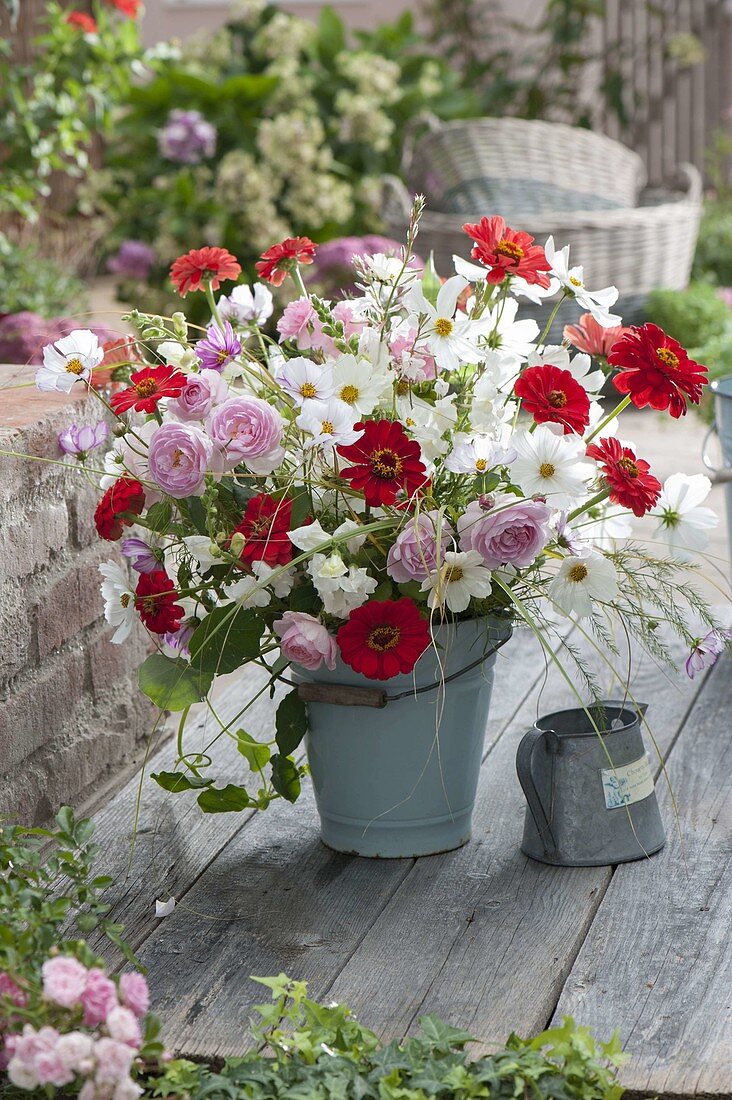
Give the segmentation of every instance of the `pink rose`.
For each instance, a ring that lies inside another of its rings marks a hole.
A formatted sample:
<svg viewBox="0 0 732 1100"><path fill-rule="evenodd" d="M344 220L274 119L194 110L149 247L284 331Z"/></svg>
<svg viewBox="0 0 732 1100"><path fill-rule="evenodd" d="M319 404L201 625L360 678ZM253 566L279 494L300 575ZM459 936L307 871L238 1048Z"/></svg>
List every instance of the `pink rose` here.
<svg viewBox="0 0 732 1100"><path fill-rule="evenodd" d="M150 439L148 460L150 475L160 488L174 498L180 499L193 495L200 495L205 476L211 466L213 451L212 443L200 428L187 424L170 422L158 427Z"/></svg>
<svg viewBox="0 0 732 1100"><path fill-rule="evenodd" d="M414 580L422 581L435 571L438 564L438 552L437 525L439 521L439 512L433 511L408 518L405 526L390 549L387 558L387 572L398 584ZM441 564L446 550L450 548L453 530L443 515L439 548L439 564Z"/></svg>
<svg viewBox="0 0 732 1100"><path fill-rule="evenodd" d="M122 1002L136 1014L140 1019L148 1012L150 1001L148 986L145 977L137 971L125 972L120 978L119 986Z"/></svg>
<svg viewBox="0 0 732 1100"><path fill-rule="evenodd" d="M90 1036L79 1031L74 1031L59 1037L56 1047L56 1052L63 1062L67 1069L84 1074L89 1073L93 1067L93 1041Z"/></svg>
<svg viewBox="0 0 732 1100"><path fill-rule="evenodd" d="M228 384L216 370L204 369L197 374L191 375L187 384L177 398L169 400L168 410L181 421L202 421L208 416L214 406L225 400L228 395Z"/></svg>
<svg viewBox="0 0 732 1100"><path fill-rule="evenodd" d="M4 972L0 972L0 997L6 998L19 1007L24 1007L27 1003L27 996L13 980ZM2 1023L0 1020L0 1028L2 1028Z"/></svg>
<svg viewBox="0 0 732 1100"><path fill-rule="evenodd" d="M320 348L327 354L332 354L336 351L334 342L323 334L322 325L313 306L308 298L302 297L287 305L277 323L277 328L280 335L280 344L289 339L293 339L300 350Z"/></svg>
<svg viewBox="0 0 732 1100"><path fill-rule="evenodd" d="M88 973L86 984L81 1000L84 1010L84 1016L83 1021L85 1026L93 1027L104 1022L109 1011L117 1005L117 991L114 983L100 968L91 968Z"/></svg>
<svg viewBox="0 0 732 1100"><path fill-rule="evenodd" d="M489 511L485 511L479 501L472 501L458 521L461 551L475 550L481 554L487 567L492 570L508 564L520 568L527 567L535 560L550 538L549 525L551 510L543 503L534 501L506 504L512 497L501 497Z"/></svg>
<svg viewBox="0 0 732 1100"><path fill-rule="evenodd" d="M284 451L280 445L283 429L281 417L268 403L254 396L243 396L229 399L214 409L208 421L208 428L212 438L219 447L224 469L232 469L241 462L245 462L250 471L256 474L268 474L279 466L284 456Z"/></svg>
<svg viewBox="0 0 732 1100"><path fill-rule="evenodd" d="M317 670L324 661L328 668L334 670L337 651L336 641L319 620L306 613L286 611L282 618L273 624L273 629L280 639L281 653L288 659L310 670Z"/></svg>
<svg viewBox="0 0 732 1100"><path fill-rule="evenodd" d="M39 1053L34 1060L33 1069L40 1085L50 1084L60 1088L74 1080L74 1073L66 1065L56 1047Z"/></svg>
<svg viewBox="0 0 732 1100"><path fill-rule="evenodd" d="M135 1053L133 1048L112 1038L103 1037L96 1041L94 1049L97 1065L96 1078L97 1084L113 1083L128 1077Z"/></svg>
<svg viewBox="0 0 732 1100"><path fill-rule="evenodd" d="M84 990L87 977L87 969L76 959L69 956L59 955L45 961L42 966L43 988L44 997L63 1007L69 1008L77 1005Z"/></svg>
<svg viewBox="0 0 732 1100"><path fill-rule="evenodd" d="M117 1006L110 1010L106 1018L106 1026L112 1038L135 1048L139 1048L142 1038L140 1026L137 1018L131 1010L125 1007Z"/></svg>

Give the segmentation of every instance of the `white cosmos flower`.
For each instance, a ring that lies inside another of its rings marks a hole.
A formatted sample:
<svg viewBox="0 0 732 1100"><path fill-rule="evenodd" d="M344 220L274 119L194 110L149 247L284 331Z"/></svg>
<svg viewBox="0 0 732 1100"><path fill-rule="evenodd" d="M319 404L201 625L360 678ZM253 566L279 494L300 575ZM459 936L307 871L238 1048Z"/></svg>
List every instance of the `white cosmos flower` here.
<svg viewBox="0 0 732 1100"><path fill-rule="evenodd" d="M397 415L408 432L420 445L422 459L429 466L448 451L450 443L444 437L452 428L457 421L458 413L454 406L456 394L436 399L434 405L412 395L397 398Z"/></svg>
<svg viewBox="0 0 732 1100"><path fill-rule="evenodd" d="M586 493L586 483L593 477L593 466L585 460L585 443L575 435L561 435L561 426L540 425L533 432L521 431L511 436L511 446L515 449L517 456L511 464L512 478L521 488L527 497L539 494L546 498L548 504L553 507L569 507Z"/></svg>
<svg viewBox="0 0 732 1100"><path fill-rule="evenodd" d="M618 586L616 569L612 562L601 554L589 552L580 556L570 556L564 559L557 574L549 585L548 592L549 598L566 614L573 614L580 618L590 616L593 610L593 599L608 602L613 600L617 594Z"/></svg>
<svg viewBox="0 0 732 1100"><path fill-rule="evenodd" d="M454 370L464 363L478 362L481 357L477 347L478 338L490 331L489 320L472 321L466 313L456 313L458 297L468 284L461 276L453 276L441 286L434 307L425 296L420 286L411 287L405 303L415 317L409 321L416 329L418 325L417 316L426 317L426 327L422 329L426 344L433 356L439 369L449 371Z"/></svg>
<svg viewBox="0 0 732 1100"><path fill-rule="evenodd" d="M585 353L577 353L571 360L568 349L563 346L548 345L531 353L528 358L528 366L544 365L551 364L562 370L567 370L572 376L588 393L591 397L597 395L604 384L605 376L602 370L598 369L592 370L592 361L590 356Z"/></svg>
<svg viewBox="0 0 732 1100"><path fill-rule="evenodd" d="M549 236L545 245L546 256L551 266L551 271L562 287L570 293L584 310L590 312L596 321L603 327L612 327L622 324L621 316L608 312L618 299L618 290L613 285L597 291L590 291L584 286L582 266L569 267L569 244L559 250L555 249L553 236Z"/></svg>
<svg viewBox="0 0 732 1100"><path fill-rule="evenodd" d="M393 380L385 371L377 370L366 358L357 358L352 355L343 355L339 359L331 361L333 381L333 395L352 408L357 415L356 419L371 412L387 394L391 396Z"/></svg>
<svg viewBox="0 0 732 1100"><path fill-rule="evenodd" d="M666 540L672 555L682 561L693 561L695 553L705 550L709 544L708 531L717 526L718 517L711 508L701 506L711 490L711 481L703 474L690 476L680 473L675 473L665 480L659 500L650 513L661 521L655 533Z"/></svg>
<svg viewBox="0 0 732 1100"><path fill-rule="evenodd" d="M104 579L101 585L101 593L105 602L104 613L106 621L116 629L111 639L114 644L121 644L128 638L137 619L135 604L135 596L126 573L117 562L110 560L99 565L99 570Z"/></svg>
<svg viewBox="0 0 732 1100"><path fill-rule="evenodd" d="M168 364L184 371L190 371L199 361L194 350L177 341L165 341L158 345L156 352L160 362Z"/></svg>
<svg viewBox="0 0 732 1100"><path fill-rule="evenodd" d="M299 356L283 361L278 366L275 380L301 407L309 400L327 401L334 393L333 371L330 366L316 363L304 357Z"/></svg>
<svg viewBox="0 0 732 1100"><path fill-rule="evenodd" d="M455 613L462 612L467 608L472 597L484 598L490 595L492 579L490 571L486 568L481 554L474 550L467 551L446 551L441 567L423 581L421 591L429 591L428 604L430 608L436 607L446 608Z"/></svg>
<svg viewBox="0 0 732 1100"><path fill-rule="evenodd" d="M530 284L520 277L512 276L509 281L509 291L516 296L524 297L535 304L540 304L546 299L556 294L559 285L557 280L551 280L548 287L544 288L536 284ZM470 282L480 282L485 280L489 269L485 267L466 260L456 255L452 255L456 273L462 276Z"/></svg>
<svg viewBox="0 0 732 1100"><path fill-rule="evenodd" d="M296 420L296 425L313 436L305 443L308 449L318 446L328 453L337 445L349 445L359 438L362 432L354 430L354 424L360 420L358 412L351 406L334 397L327 401L309 400L304 403L302 410Z"/></svg>
<svg viewBox="0 0 732 1100"><path fill-rule="evenodd" d="M519 304L515 299L507 298L484 313L489 348L499 353L500 358L524 361L534 350L534 344L540 333L539 327L536 321L532 319L516 320Z"/></svg>
<svg viewBox="0 0 732 1100"><path fill-rule="evenodd" d="M591 400L589 408L589 423L586 433L588 437L594 432L597 427L605 418L606 412L599 401ZM599 439L603 439L611 437L617 437L620 429L619 417L614 417L604 425L599 437L593 441L599 443ZM635 444L629 444L634 448Z"/></svg>
<svg viewBox="0 0 732 1100"><path fill-rule="evenodd" d="M512 449L507 450L494 440L481 435L471 437L465 433L456 433L453 437L453 448L443 464L450 472L462 474L482 474L494 467L511 461L517 457L516 451Z"/></svg>
<svg viewBox="0 0 732 1100"><path fill-rule="evenodd" d="M366 569L352 565L347 567L338 553L327 556L317 552L308 563L308 569L326 613L341 618L347 618L351 611L365 602L378 585L376 579L369 576Z"/></svg>
<svg viewBox="0 0 732 1100"><path fill-rule="evenodd" d="M88 329L78 329L43 348L43 365L38 368L35 377L37 388L43 392L55 392L69 393L76 381L89 379L93 369L102 362L104 355L96 335Z"/></svg>
<svg viewBox="0 0 732 1100"><path fill-rule="evenodd" d="M218 310L222 319L243 325L251 323L261 326L271 315L273 311L273 297L267 286L259 282L254 284L252 288L244 284L240 284L234 287L228 296L222 295L218 302Z"/></svg>

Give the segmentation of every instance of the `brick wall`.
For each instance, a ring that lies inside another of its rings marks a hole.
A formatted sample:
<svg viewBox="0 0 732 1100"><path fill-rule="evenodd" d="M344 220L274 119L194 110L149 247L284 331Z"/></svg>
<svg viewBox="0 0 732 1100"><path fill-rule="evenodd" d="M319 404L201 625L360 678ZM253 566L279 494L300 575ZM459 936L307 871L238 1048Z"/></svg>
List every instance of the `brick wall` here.
<svg viewBox="0 0 732 1100"><path fill-rule="evenodd" d="M46 821L63 803L80 805L113 780L125 777L142 752L156 713L136 688L135 670L145 654L147 638L142 630L122 647L110 644L111 631L103 619L98 564L116 553L114 545L98 540L92 519L98 492L82 471L0 454L0 815L30 823ZM0 449L58 459L57 434L71 423L92 423L99 419L100 404L89 397L64 398L38 393L34 387L15 388L32 377L30 370L0 366Z"/></svg>

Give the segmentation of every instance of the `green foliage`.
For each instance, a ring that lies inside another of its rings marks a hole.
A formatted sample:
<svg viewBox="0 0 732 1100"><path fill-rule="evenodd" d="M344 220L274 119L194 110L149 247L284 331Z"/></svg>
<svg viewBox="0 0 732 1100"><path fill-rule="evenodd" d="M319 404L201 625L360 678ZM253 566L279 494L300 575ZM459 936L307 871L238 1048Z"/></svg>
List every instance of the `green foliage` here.
<svg viewBox="0 0 732 1100"><path fill-rule="evenodd" d="M707 202L704 209L694 262L694 277L699 278L710 278L720 286L732 286L732 201L722 202Z"/></svg>
<svg viewBox="0 0 732 1100"><path fill-rule="evenodd" d="M0 314L6 313L11 314L27 310L34 312L45 318L51 319L63 314L73 305L75 312L84 308L85 296L84 287L81 281L51 260L42 258L35 247L21 247L0 233L0 267L3 277L0 283Z"/></svg>
<svg viewBox="0 0 732 1100"><path fill-rule="evenodd" d="M276 714L276 742L279 749L284 755L289 755L299 746L308 728L307 706L300 698L297 689L294 689L279 702Z"/></svg>
<svg viewBox="0 0 732 1100"><path fill-rule="evenodd" d="M646 305L647 319L661 327L686 348L697 347L722 334L730 325L732 314L713 286L708 283L698 282L691 284L686 291L658 289L651 292Z"/></svg>
<svg viewBox="0 0 732 1100"><path fill-rule="evenodd" d="M528 1041L511 1034L504 1048L491 1055L472 1059L465 1049L472 1037L433 1016L422 1017L420 1035L383 1045L374 1033L358 1023L345 1005L321 1005L307 998L307 986L282 974L273 978L254 978L271 991L272 1001L255 1007L261 1021L252 1034L271 1054L256 1053L227 1061L219 1072L184 1061L173 1062L152 1089L153 1096L184 1096L190 1100L274 1100L291 1096L324 1100L336 1097L363 1100L423 1100L427 1097L458 1100L528 1097L543 1100L619 1100L624 1090L617 1082L616 1069L625 1059L616 1035L609 1043L596 1042L589 1030L576 1025L571 1018Z"/></svg>

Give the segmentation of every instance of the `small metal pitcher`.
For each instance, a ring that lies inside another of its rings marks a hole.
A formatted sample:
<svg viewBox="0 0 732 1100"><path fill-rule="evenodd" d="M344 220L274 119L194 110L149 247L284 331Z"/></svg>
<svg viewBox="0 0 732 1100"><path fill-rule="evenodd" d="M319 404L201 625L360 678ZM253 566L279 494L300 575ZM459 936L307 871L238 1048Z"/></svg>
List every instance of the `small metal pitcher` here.
<svg viewBox="0 0 732 1100"><path fill-rule="evenodd" d="M627 702L604 701L590 710L597 729L582 708L559 711L541 718L524 736L517 751L516 770L528 804L521 851L537 861L565 866L595 866L637 860L658 852L665 844L665 834L655 793L653 776L641 733L641 718L646 712L646 703L636 707Z"/></svg>
<svg viewBox="0 0 732 1100"><path fill-rule="evenodd" d="M712 479L715 484L724 484L725 491L729 544L732 548L732 376L715 380L709 386L715 397L715 415L714 420L705 437L702 449L702 461L712 475ZM722 455L723 467L717 467L709 455L709 445L714 434L718 437Z"/></svg>

